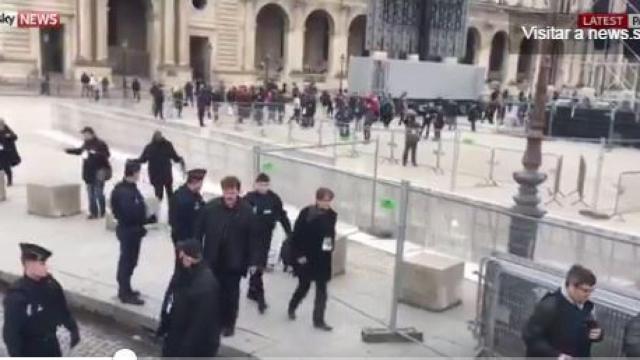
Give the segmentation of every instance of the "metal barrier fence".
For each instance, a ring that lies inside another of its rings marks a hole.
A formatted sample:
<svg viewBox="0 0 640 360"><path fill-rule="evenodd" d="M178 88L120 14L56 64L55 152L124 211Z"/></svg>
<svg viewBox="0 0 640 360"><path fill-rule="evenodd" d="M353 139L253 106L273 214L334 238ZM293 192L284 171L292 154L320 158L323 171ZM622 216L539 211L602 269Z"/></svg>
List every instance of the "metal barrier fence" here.
<svg viewBox="0 0 640 360"><path fill-rule="evenodd" d="M617 195L613 215L621 218L625 214L640 212L640 192L631 190L640 188L640 171L635 172L625 172L620 174L617 186Z"/></svg>
<svg viewBox="0 0 640 360"><path fill-rule="evenodd" d="M520 357L525 356L525 346L521 334L538 301L547 293L557 290L564 282L564 272L512 256L495 254L495 256L483 259L480 267L476 309L476 320L472 327L480 348L481 356ZM595 312L598 323L603 329L605 336L603 341L592 346L592 357L623 357L623 343L624 329L628 321L640 312L640 299L638 295L599 285L591 299L595 305Z"/></svg>

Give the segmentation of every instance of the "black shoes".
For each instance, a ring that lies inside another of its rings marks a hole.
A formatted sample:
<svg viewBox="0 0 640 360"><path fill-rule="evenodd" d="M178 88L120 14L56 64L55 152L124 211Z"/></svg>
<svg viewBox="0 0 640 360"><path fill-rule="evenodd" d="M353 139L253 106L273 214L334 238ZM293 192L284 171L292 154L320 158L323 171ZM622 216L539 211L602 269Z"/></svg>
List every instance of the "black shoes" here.
<svg viewBox="0 0 640 360"><path fill-rule="evenodd" d="M268 306L265 301L261 301L259 302L258 303L258 310L260 314L264 314Z"/></svg>
<svg viewBox="0 0 640 360"><path fill-rule="evenodd" d="M222 331L222 336L225 337L230 337L234 336L235 332L235 328L224 328Z"/></svg>
<svg viewBox="0 0 640 360"><path fill-rule="evenodd" d="M294 310L290 308L288 311L288 315L289 319L293 321L294 320L296 320L296 317L295 310Z"/></svg>
<svg viewBox="0 0 640 360"><path fill-rule="evenodd" d="M128 294L119 296L120 301L124 304L134 305L137 306L141 306L145 304L145 301L140 298L139 295L136 295L132 293Z"/></svg>
<svg viewBox="0 0 640 360"><path fill-rule="evenodd" d="M322 323L314 323L314 328L327 332L331 332L333 329L334 328L328 325L324 322L320 322Z"/></svg>

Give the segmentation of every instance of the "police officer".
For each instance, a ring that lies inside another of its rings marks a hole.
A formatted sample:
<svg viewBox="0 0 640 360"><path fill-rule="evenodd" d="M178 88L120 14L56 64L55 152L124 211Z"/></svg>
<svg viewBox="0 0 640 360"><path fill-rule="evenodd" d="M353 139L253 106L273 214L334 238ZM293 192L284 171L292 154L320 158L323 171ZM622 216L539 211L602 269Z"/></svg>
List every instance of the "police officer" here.
<svg viewBox="0 0 640 360"><path fill-rule="evenodd" d="M13 284L9 290L4 300L4 320L3 337L10 357L60 357L62 354L56 334L57 327L62 325L70 332L71 338L70 344L73 349L80 341L79 329L75 320L70 312L61 286L48 272L46 261L53 254L48 250L35 244L21 243L20 247L24 276Z"/></svg>
<svg viewBox="0 0 640 360"><path fill-rule="evenodd" d="M191 239L193 239L193 234L195 220L199 211L204 206L204 202L200 192L203 185L203 181L206 175L206 170L202 169L192 169L187 174L187 182L177 190L171 199L169 214L169 223L171 226L171 237L174 244Z"/></svg>
<svg viewBox="0 0 640 360"><path fill-rule="evenodd" d="M223 178L221 184L223 196L212 200L206 204L199 214L195 226L195 239L204 246L204 258L220 282L221 292L221 324L223 336L228 337L234 335L239 306L240 282L242 277L246 276L248 270L251 274L256 271L259 260L259 252L260 244L255 216L250 205L240 197L240 182L236 177L231 176Z"/></svg>
<svg viewBox="0 0 640 360"><path fill-rule="evenodd" d="M139 180L141 167L139 162L129 160L125 165L125 178L114 187L111 196L111 206L114 217L117 221L116 234L120 244L120 255L117 268L118 296L122 303L136 305L143 305L144 301L140 297L140 293L131 288L131 279L134 270L137 265L142 238L147 234L144 225L158 221L155 215L147 216L145 201L136 184Z"/></svg>
<svg viewBox="0 0 640 360"><path fill-rule="evenodd" d="M220 310L219 306L220 288L217 280L208 266L202 262L201 245L193 239L176 245L179 260L179 264L166 292L162 306L160 327L157 332L159 336L164 337L164 344L162 352L162 357L214 357L217 353L220 342Z"/></svg>
<svg viewBox="0 0 640 360"><path fill-rule="evenodd" d="M264 313L267 307L264 294L263 272L267 265L273 231L277 222L280 222L288 238L292 231L290 221L284 208L280 197L274 192L269 189L270 183L270 179L268 175L262 173L257 176L255 183L255 190L246 194L245 199L252 206L254 214L257 214L257 228L260 244L259 252L260 258L259 267L255 273L251 274L249 281L248 298L257 302L260 313Z"/></svg>

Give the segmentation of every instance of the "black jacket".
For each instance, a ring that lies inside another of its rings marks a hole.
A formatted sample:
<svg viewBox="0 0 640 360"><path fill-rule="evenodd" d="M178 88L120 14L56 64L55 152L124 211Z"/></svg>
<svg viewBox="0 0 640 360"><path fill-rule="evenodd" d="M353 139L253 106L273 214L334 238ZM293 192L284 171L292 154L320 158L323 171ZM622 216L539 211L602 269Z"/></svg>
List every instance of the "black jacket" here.
<svg viewBox="0 0 640 360"><path fill-rule="evenodd" d="M135 233L144 236L146 233L143 226L148 223L146 212L146 206L145 201L136 184L123 180L116 185L112 191L110 199L112 212L118 223L118 230L125 230L137 232Z"/></svg>
<svg viewBox="0 0 640 360"><path fill-rule="evenodd" d="M0 131L0 169L7 167L11 167L15 166L19 164L21 160L18 153L16 146L16 142L18 138L16 134L9 127L5 125L5 129Z"/></svg>
<svg viewBox="0 0 640 360"><path fill-rule="evenodd" d="M75 148L67 149L66 152L73 155L81 155L86 152L82 168L82 177L84 182L88 184L94 183L97 179L96 175L100 169L107 169L111 172L111 166L109 162L110 152L106 143L96 137L90 140L85 141L80 148Z"/></svg>
<svg viewBox="0 0 640 360"><path fill-rule="evenodd" d="M51 276L40 281L35 281L26 277L21 278L11 286L4 300L4 321L3 336L9 355L13 357L50 357L61 356L58 341L56 337L56 330L59 325L63 325L71 332L77 334L78 328L77 324L69 310L61 285Z"/></svg>
<svg viewBox="0 0 640 360"><path fill-rule="evenodd" d="M276 222L280 222L287 236L292 232L291 224L280 197L276 193L269 191L265 194L261 194L255 190L246 194L244 199L251 205L253 212L256 216L257 224L257 231L260 238L260 253L261 257L260 262L261 266L266 266L269 251L271 243L272 235Z"/></svg>
<svg viewBox="0 0 640 360"><path fill-rule="evenodd" d="M214 357L219 347L220 341L220 314L219 305L220 291L219 284L212 272L205 264L197 264L191 269L185 269L180 266L174 275L166 292L161 311L161 323L157 334L165 336L162 357Z"/></svg>
<svg viewBox="0 0 640 360"><path fill-rule="evenodd" d="M204 258L215 273L227 273L245 275L249 266L257 266L260 262L260 239L257 229L256 219L251 207L248 203L240 198L234 209L227 208L222 198L216 198L207 203L198 215L195 227L195 239L203 244Z"/></svg>
<svg viewBox="0 0 640 360"><path fill-rule="evenodd" d="M526 357L543 357L556 358L561 354L584 358L590 357L592 341L589 339L590 323L595 321L593 315L594 304L588 301L581 309L567 300L560 290L546 295L536 306L523 331L523 339L526 345Z"/></svg>
<svg viewBox="0 0 640 360"><path fill-rule="evenodd" d="M337 214L333 209L325 210L321 210L314 205L305 208L301 211L295 223L292 239L292 245L294 257L296 260L296 265L295 269L296 275L314 280L322 280L327 281L331 279L332 273L332 254L335 242ZM329 238L331 243L330 250L323 250L323 244L325 238ZM307 263L303 265L297 264L297 260L301 257L307 257Z"/></svg>
<svg viewBox="0 0 640 360"><path fill-rule="evenodd" d="M173 182L172 167L171 161L183 164L184 162L182 158L177 153L172 143L165 139L157 141L153 141L145 147L142 154L138 160L142 163L148 162L148 172L150 183L157 186L167 184Z"/></svg>
<svg viewBox="0 0 640 360"><path fill-rule="evenodd" d="M185 241L194 237L194 229L195 221L199 212L204 206L204 202L200 193L195 193L189 189L185 184L174 193L170 200L169 215L169 223L172 229L172 237L177 241Z"/></svg>

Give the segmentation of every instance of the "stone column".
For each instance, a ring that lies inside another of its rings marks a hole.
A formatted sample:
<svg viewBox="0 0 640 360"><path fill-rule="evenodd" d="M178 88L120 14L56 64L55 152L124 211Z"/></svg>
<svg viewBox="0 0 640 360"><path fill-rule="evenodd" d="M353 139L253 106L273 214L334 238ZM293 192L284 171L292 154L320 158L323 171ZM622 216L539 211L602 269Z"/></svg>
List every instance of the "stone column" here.
<svg viewBox="0 0 640 360"><path fill-rule="evenodd" d="M335 28L330 37L329 66L328 73L331 78L334 77L340 73L341 60L340 59L341 55L345 55L345 63L344 67L346 68L346 63L348 60L348 28L346 16L349 8L340 8L338 15L335 20Z"/></svg>
<svg viewBox="0 0 640 360"><path fill-rule="evenodd" d="M163 52L163 63L166 65L175 65L175 33L176 29L175 24L175 4L174 0L166 0L162 2L163 6L163 28L162 26L163 35L162 40L164 45Z"/></svg>
<svg viewBox="0 0 640 360"><path fill-rule="evenodd" d="M256 4L255 0L246 0L244 4L245 6L244 48L243 61L243 70L248 71L253 71L255 68L255 55L256 9Z"/></svg>
<svg viewBox="0 0 640 360"><path fill-rule="evenodd" d="M77 11L78 21L78 60L89 62L93 61L92 50L92 43L91 45L93 31L92 30L92 16L91 12L93 0L82 0L77 2L78 6L78 13Z"/></svg>
<svg viewBox="0 0 640 360"><path fill-rule="evenodd" d="M96 49L96 56L95 60L99 62L106 63L108 60L108 0L96 0L96 11L95 15L96 27L96 42L97 40Z"/></svg>
<svg viewBox="0 0 640 360"><path fill-rule="evenodd" d="M296 5L292 10L292 17L288 31L287 58L287 73L296 72L302 72L303 68L304 40L304 27L303 10L302 5Z"/></svg>
<svg viewBox="0 0 640 360"><path fill-rule="evenodd" d="M178 31L178 65L183 66L189 66L190 62L189 43L189 33L188 27L190 15L190 1L179 1L179 10L178 8L179 13L178 20L179 18Z"/></svg>
<svg viewBox="0 0 640 360"><path fill-rule="evenodd" d="M147 37L150 55L150 75L152 79L157 80L159 79L158 69L162 62L163 55L162 50L162 4L161 0L153 0L152 7L147 15L148 30Z"/></svg>

